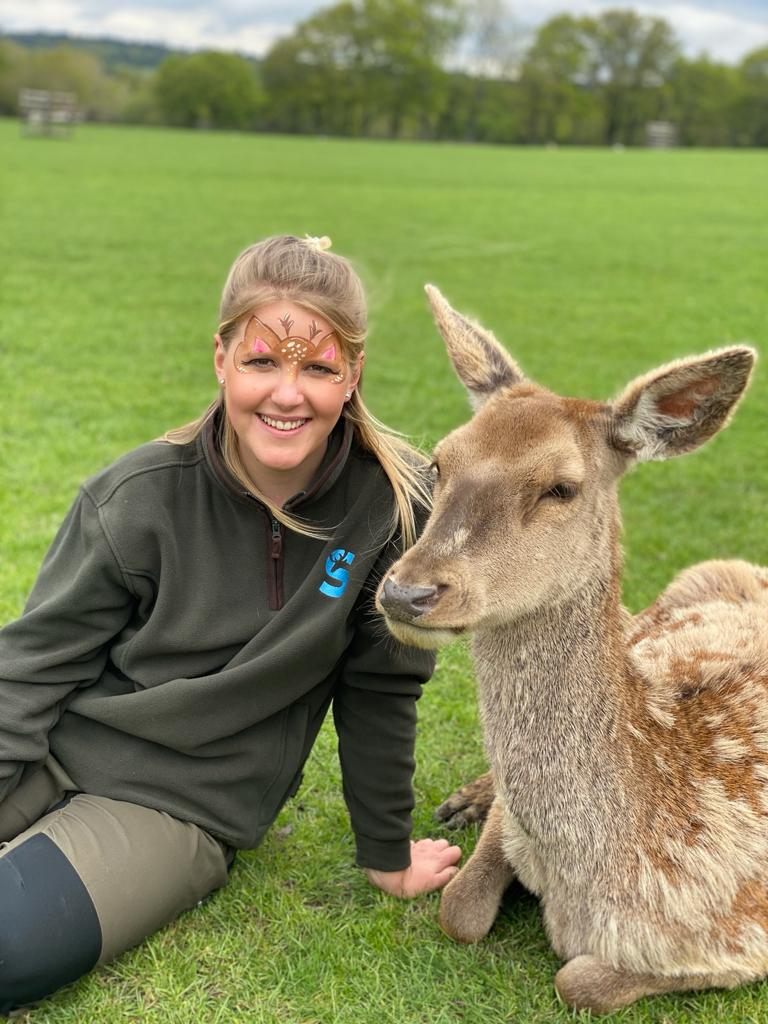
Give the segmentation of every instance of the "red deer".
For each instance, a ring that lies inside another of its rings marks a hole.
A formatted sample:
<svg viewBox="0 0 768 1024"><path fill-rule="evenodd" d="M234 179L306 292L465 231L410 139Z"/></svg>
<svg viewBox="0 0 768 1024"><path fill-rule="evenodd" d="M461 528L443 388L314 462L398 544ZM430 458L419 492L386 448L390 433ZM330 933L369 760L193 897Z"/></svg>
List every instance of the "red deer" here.
<svg viewBox="0 0 768 1024"><path fill-rule="evenodd" d="M529 380L491 334L452 308L434 287L426 289L455 370L469 393L476 415L435 447L435 507L422 537L393 567L379 588L378 601L393 635L405 642L433 648L469 632L495 797L474 854L443 892L440 925L455 940L474 943L490 931L505 889L515 877L540 898L549 941L565 963L554 978L557 991L569 1006L607 1013L649 994L735 985L768 975L768 571L741 561L709 561L683 571L648 609L633 618L621 604L619 480L630 465L693 451L723 427L746 387L756 354L739 345L670 363L630 383L617 399L608 403L560 397Z"/></svg>

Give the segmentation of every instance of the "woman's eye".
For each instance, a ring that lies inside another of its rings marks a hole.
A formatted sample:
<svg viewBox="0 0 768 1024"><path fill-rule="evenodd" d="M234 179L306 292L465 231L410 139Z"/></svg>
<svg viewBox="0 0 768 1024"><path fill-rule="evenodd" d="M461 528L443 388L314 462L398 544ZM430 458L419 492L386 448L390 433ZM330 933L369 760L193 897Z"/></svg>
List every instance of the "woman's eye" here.
<svg viewBox="0 0 768 1024"><path fill-rule="evenodd" d="M268 368L274 366L274 360L267 357L251 357L247 359L241 360L241 366L251 368Z"/></svg>
<svg viewBox="0 0 768 1024"><path fill-rule="evenodd" d="M562 502L566 502L570 501L576 497L578 493L578 489L575 484L565 483L558 483L549 488L542 494L541 498L552 498Z"/></svg>
<svg viewBox="0 0 768 1024"><path fill-rule="evenodd" d="M310 364L307 368L308 370L324 375L334 376L338 375L340 371L336 368L321 364Z"/></svg>

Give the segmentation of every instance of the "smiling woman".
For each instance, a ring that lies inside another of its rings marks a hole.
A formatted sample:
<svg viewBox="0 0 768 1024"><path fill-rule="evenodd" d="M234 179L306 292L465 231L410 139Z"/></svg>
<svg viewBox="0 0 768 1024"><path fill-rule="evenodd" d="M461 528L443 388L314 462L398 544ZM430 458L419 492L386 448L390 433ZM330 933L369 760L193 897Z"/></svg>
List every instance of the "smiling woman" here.
<svg viewBox="0 0 768 1024"><path fill-rule="evenodd" d="M216 335L215 368L224 392L227 417L237 437L239 454L249 478L263 494L279 505L307 486L321 463L328 438L359 380L364 356L362 352L351 367L343 360L339 342L330 323L289 302L276 302L261 307L244 325L240 324L228 351ZM268 324L271 319L280 323L285 335L282 339Z"/></svg>
<svg viewBox="0 0 768 1024"><path fill-rule="evenodd" d="M202 418L129 453L86 483L51 547L23 615L0 631L0 905L10 911L0 917L0 1013L45 995L136 943L225 884L237 850L256 847L301 780L302 768L332 704L344 786L357 846L357 863L375 886L402 897L440 888L453 876L460 851L445 840L410 842L416 701L433 668L432 656L385 641L373 614L374 586L415 535L430 501L421 457L371 418L359 395L366 322L362 285L348 261L329 253L323 240L278 236L250 247L236 260L225 286L213 360L221 391Z"/></svg>
<svg viewBox="0 0 768 1024"><path fill-rule="evenodd" d="M235 260L223 289L213 363L222 392L201 417L165 435L167 442L187 444L214 425L216 441L227 469L244 490L265 504L274 520L295 531L313 535L316 528L293 515L291 497L297 495L322 460L329 434L342 413L361 448L374 454L388 478L394 497L389 527L390 536L399 530L407 547L415 538L414 507L430 505L423 473L423 459L375 419L364 404L360 391L367 323L367 308L362 283L346 259L327 251L331 243L327 237L299 240L289 236L278 236L248 247ZM269 467L268 438L260 413L280 422L307 418L309 428L290 428L301 444L271 449L293 474L280 474L280 466ZM310 413L309 395L320 404ZM289 464L303 452L295 466Z"/></svg>

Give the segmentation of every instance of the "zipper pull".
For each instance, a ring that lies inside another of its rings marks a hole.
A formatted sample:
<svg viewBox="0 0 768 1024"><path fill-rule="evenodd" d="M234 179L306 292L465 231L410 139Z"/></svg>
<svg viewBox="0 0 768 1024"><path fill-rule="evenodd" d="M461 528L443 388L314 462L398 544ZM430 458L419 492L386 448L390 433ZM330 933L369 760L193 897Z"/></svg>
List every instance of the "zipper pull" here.
<svg viewBox="0 0 768 1024"><path fill-rule="evenodd" d="M282 535L280 523L276 520L274 518L271 523L271 558L276 560L280 558L282 550Z"/></svg>

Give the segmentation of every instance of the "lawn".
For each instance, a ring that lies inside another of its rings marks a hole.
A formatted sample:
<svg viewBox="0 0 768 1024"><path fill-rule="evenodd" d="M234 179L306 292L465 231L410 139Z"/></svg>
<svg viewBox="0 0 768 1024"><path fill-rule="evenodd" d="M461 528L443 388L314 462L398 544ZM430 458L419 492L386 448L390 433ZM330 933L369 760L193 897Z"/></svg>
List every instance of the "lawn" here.
<svg viewBox="0 0 768 1024"><path fill-rule="evenodd" d="M371 325L365 391L377 416L428 446L469 414L430 319L421 286L428 280L495 331L530 375L561 393L607 399L635 375L674 357L746 339L764 349L768 335L765 294L768 155L762 152L553 150L366 142L82 126L70 142L21 138L15 122L0 122L0 376L0 623L18 614L46 549L81 480L133 446L195 416L215 394L211 355L219 291L230 262L243 245L274 232L328 234L362 271L370 295ZM489 939L472 949L455 946L437 928L437 896L403 904L372 890L356 868L329 728L310 759L303 788L259 850L241 855L228 888L140 948L51 998L27 1016L33 1023L222 1022L273 1024L438 1024L570 1020L572 1015L557 1004L550 981L558 965L543 933L534 899L510 898ZM768 376L762 366L731 427L699 453L681 460L638 468L623 484L626 556L625 600L633 611L647 604L680 567L703 558L733 555L768 564L764 511L768 490ZM484 768L469 660L461 645L446 651L420 705L417 833L440 835L430 815L447 791ZM768 1017L768 983L735 991L650 999L615 1016L624 1022L762 1021ZM472 830L459 839L468 852L477 838Z"/></svg>

